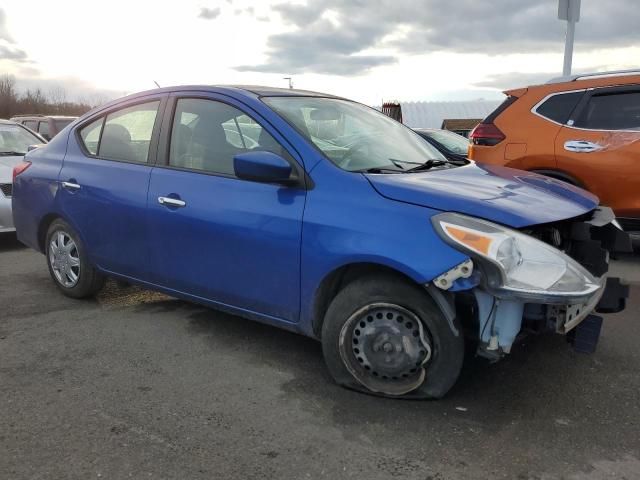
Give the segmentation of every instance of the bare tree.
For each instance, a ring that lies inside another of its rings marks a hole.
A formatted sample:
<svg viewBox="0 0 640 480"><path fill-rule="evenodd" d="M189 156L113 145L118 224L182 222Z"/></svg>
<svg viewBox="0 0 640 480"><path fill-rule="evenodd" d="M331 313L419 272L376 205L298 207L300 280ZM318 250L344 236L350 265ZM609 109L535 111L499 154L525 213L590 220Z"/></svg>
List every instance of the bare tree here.
<svg viewBox="0 0 640 480"><path fill-rule="evenodd" d="M63 87L59 86L55 86L51 88L50 87L47 97L49 101L52 105L54 107L55 113L61 114L64 110L67 103L67 95L66 91Z"/></svg>
<svg viewBox="0 0 640 480"><path fill-rule="evenodd" d="M95 106L104 103L107 99L104 95L96 94L91 96L88 100L68 101L66 90L60 86L53 87L45 94L41 88L27 89L24 93L20 94L13 76L5 74L0 76L0 118L10 118L19 114L38 114L81 115L85 113Z"/></svg>
<svg viewBox="0 0 640 480"><path fill-rule="evenodd" d="M18 97L15 85L15 80L13 76L6 74L0 76L0 118L9 118L13 113L17 103Z"/></svg>
<svg viewBox="0 0 640 480"><path fill-rule="evenodd" d="M30 114L41 113L49 113L48 110L52 107L47 103L47 99L40 88L34 89L27 89L21 103L28 110L24 113Z"/></svg>

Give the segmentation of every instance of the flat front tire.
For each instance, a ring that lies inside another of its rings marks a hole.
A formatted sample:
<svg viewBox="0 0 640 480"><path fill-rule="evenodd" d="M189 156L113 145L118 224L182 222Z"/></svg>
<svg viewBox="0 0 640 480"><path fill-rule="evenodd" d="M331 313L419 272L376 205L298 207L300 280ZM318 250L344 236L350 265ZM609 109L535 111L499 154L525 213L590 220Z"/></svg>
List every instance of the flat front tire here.
<svg viewBox="0 0 640 480"><path fill-rule="evenodd" d="M463 363L465 346L462 330L457 322L450 324L426 290L398 276L388 275L372 275L355 280L343 288L332 301L326 313L322 329L322 342L324 358L330 372L337 383L348 388L382 396L401 398L439 398L445 395L456 382Z"/></svg>
<svg viewBox="0 0 640 480"><path fill-rule="evenodd" d="M85 248L76 232L64 220L56 219L49 227L46 238L45 247L45 254L50 274L57 287L66 295L73 298L85 298L95 295L102 287L104 283L104 278L89 262Z"/></svg>

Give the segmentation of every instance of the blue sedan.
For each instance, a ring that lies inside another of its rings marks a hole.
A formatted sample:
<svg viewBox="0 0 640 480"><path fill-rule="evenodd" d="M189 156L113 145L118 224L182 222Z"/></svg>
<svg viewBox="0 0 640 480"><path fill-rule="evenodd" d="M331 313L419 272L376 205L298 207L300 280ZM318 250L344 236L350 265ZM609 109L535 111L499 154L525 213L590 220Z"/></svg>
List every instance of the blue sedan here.
<svg viewBox="0 0 640 480"><path fill-rule="evenodd" d="M468 342L478 355L496 360L508 354L519 334L549 330L571 335L582 350L595 350L601 317L593 313L623 310L627 289L616 279L607 277L609 252L628 248L628 238L612 223L614 215L591 194L557 180L512 169L477 165L471 161L451 162L411 130L375 110L346 99L311 92L260 87L183 86L143 92L101 106L74 122L44 147L31 151L14 170L13 214L19 240L44 254L51 277L62 293L76 299L96 294L108 276L320 339L328 369L338 383L349 388L391 397L439 398L457 382Z"/></svg>

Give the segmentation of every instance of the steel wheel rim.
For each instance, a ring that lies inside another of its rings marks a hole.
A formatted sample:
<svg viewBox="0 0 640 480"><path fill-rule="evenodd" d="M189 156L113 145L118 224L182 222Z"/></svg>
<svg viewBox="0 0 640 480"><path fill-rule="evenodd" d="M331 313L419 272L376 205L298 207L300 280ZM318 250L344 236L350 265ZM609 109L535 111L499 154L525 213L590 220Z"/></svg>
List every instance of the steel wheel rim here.
<svg viewBox="0 0 640 480"><path fill-rule="evenodd" d="M401 306L388 303L373 303L359 309L350 316L342 327L339 338L339 349L342 361L348 370L359 383L371 391L388 395L400 395L408 393L419 387L424 381L426 373L424 368L432 356L432 344L428 330L416 314Z"/></svg>
<svg viewBox="0 0 640 480"><path fill-rule="evenodd" d="M78 249L76 244L69 234L60 230L54 233L53 237L50 241L48 257L51 268L57 281L66 288L72 288L78 283L80 276L80 262Z"/></svg>

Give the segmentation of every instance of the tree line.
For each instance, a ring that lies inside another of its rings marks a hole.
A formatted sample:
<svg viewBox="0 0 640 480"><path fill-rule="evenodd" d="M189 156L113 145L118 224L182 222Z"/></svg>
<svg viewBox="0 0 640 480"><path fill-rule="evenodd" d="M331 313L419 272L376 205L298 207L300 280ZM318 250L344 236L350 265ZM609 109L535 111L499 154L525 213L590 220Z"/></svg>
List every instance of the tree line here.
<svg viewBox="0 0 640 480"><path fill-rule="evenodd" d="M40 88L29 88L20 93L13 76L5 74L0 76L0 118L8 119L16 115L27 114L60 115L80 116L96 106L108 100L99 94L87 99L70 101L64 88L60 87L51 88L45 92Z"/></svg>

